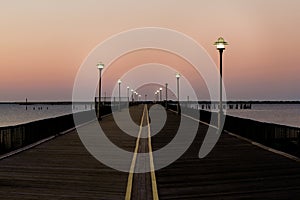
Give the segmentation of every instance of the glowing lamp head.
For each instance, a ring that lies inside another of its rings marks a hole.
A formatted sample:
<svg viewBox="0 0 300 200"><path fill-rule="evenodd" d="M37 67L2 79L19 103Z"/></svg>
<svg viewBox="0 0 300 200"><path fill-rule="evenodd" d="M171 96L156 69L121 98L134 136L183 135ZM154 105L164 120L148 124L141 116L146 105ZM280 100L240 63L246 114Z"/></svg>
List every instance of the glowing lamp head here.
<svg viewBox="0 0 300 200"><path fill-rule="evenodd" d="M214 44L217 48L219 50L224 50L226 45L228 45L228 43L224 40L225 39L221 37L219 38L218 38L217 42L214 43Z"/></svg>
<svg viewBox="0 0 300 200"><path fill-rule="evenodd" d="M104 64L100 62L96 65L98 69L103 69L104 68Z"/></svg>
<svg viewBox="0 0 300 200"><path fill-rule="evenodd" d="M162 91L164 89L161 88L158 90Z"/></svg>
<svg viewBox="0 0 300 200"><path fill-rule="evenodd" d="M118 84L121 84L122 81L119 79L118 82Z"/></svg>
<svg viewBox="0 0 300 200"><path fill-rule="evenodd" d="M178 73L176 75L177 80L178 79L182 76Z"/></svg>

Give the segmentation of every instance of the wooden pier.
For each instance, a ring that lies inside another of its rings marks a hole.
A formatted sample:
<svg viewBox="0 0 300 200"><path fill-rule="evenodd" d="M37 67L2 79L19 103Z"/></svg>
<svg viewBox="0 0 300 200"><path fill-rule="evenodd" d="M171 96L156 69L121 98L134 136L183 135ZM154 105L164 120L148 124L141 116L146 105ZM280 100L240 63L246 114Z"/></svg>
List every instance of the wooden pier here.
<svg viewBox="0 0 300 200"><path fill-rule="evenodd" d="M188 132L192 123L200 123L196 138L187 151L176 161L167 167L151 173L133 174L130 182L130 173L122 172L109 168L94 158L84 147L75 130L20 153L0 160L0 197L5 200L28 199L32 200L39 199L49 200L54 199L98 199L108 200L123 199L186 199L300 199L300 163L282 156L255 146L250 143L224 133L211 153L203 159L199 159L198 153L208 126L186 117L187 125L184 129ZM109 139L119 147L132 152L146 152L158 150L170 142L176 133L181 118L175 112L167 111L167 122L161 132L149 139L141 139L137 143L137 138L128 135L118 128L111 115L104 118L99 123ZM130 107L131 117L138 126L148 126L147 115L144 105ZM93 121L85 126L91 126L99 122ZM142 162L138 160L136 164L131 166L141 166ZM140 130L135 130L138 135ZM128 196L129 189L132 193Z"/></svg>

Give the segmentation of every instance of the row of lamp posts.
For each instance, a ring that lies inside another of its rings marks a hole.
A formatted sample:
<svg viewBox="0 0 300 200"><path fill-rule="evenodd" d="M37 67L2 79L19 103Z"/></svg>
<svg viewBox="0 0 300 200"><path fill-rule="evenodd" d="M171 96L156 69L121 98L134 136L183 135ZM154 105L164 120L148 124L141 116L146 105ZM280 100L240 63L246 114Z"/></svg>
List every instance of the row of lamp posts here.
<svg viewBox="0 0 300 200"><path fill-rule="evenodd" d="M214 44L219 52L220 60L220 80L219 82L220 86L219 90L220 94L219 107L219 114L218 125L220 128L220 123L223 116L223 112L222 85L222 58L225 47L228 44L221 36ZM97 116L100 121L101 119L100 109L101 99L101 74L104 67L104 64L100 62L100 63L97 64L97 68L99 69L99 96L98 111ZM179 97L179 80L181 76L178 72L176 75L177 83L177 108L178 114L180 114ZM155 96L156 98L159 94L159 100L162 101L162 88L158 88L160 89L156 91ZM119 78L118 82L119 86L119 111L120 109L121 98L120 93L121 81ZM135 93L138 97L138 98L142 96L133 90L131 90L132 94L132 102L133 100L133 94ZM128 86L127 89L127 96L129 102L129 92L130 88ZM166 102L167 100L167 89L168 85L166 82Z"/></svg>
<svg viewBox="0 0 300 200"><path fill-rule="evenodd" d="M176 73L177 85L177 110L180 115L179 106L180 108L179 103L179 80L181 76L179 73ZM162 103L162 92L163 88L159 88L155 93L155 100L157 101L161 101ZM167 110L168 94L168 83L166 83L165 86L165 93L166 97L165 95L166 103L166 108Z"/></svg>

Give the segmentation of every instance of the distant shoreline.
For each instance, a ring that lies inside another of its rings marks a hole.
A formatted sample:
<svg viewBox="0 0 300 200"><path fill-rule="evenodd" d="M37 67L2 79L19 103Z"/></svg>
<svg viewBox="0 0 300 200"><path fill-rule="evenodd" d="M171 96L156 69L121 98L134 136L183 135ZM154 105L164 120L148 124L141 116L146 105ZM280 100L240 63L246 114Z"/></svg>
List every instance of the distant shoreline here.
<svg viewBox="0 0 300 200"><path fill-rule="evenodd" d="M90 102L84 101L73 102L71 101L38 101L24 102L17 101L13 102L0 102L0 104L10 104L29 105L41 104L44 105L69 105L74 103L83 104L90 104L95 102L93 101L88 101ZM224 103L231 104L300 104L300 101L275 101L271 100L269 101L265 100L261 101L257 100L243 101L239 100L237 101L224 101ZM220 101L198 101L199 104L215 104L219 102ZM197 101L188 101L184 100L186 101L180 101L182 102L197 103Z"/></svg>
<svg viewBox="0 0 300 200"><path fill-rule="evenodd" d="M59 102L54 101L48 102L43 102L34 101L30 102L26 102L28 103L24 102L0 102L0 104L12 104L27 105L34 105L38 104L45 105L69 105L73 103L84 104L88 104L93 103L95 102L79 102L63 101L57 101Z"/></svg>

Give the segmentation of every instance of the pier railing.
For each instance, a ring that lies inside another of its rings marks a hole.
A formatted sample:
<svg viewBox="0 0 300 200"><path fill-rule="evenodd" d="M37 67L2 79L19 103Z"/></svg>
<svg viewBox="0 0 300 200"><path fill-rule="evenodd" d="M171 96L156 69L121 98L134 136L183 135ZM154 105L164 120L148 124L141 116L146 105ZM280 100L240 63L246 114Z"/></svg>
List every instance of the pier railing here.
<svg viewBox="0 0 300 200"><path fill-rule="evenodd" d="M231 116L226 116L224 129L228 131L260 143L270 147L300 156L300 128L283 125L276 124L272 123L261 122L249 119L247 119Z"/></svg>
<svg viewBox="0 0 300 200"><path fill-rule="evenodd" d="M127 108L130 106L138 104L140 102L134 101L129 101L131 100L127 97L121 97L119 100L119 97L101 97L100 108L100 113L101 115L105 115L111 113L112 111L116 111L120 109ZM95 112L98 113L99 98L97 97L95 97Z"/></svg>
<svg viewBox="0 0 300 200"><path fill-rule="evenodd" d="M232 133L236 134L254 141L276 149L298 156L300 156L300 128L277 124L264 122L255 121L255 120L241 118L227 115L225 119L224 130L228 131ZM193 117L199 116L199 120L210 124L211 117L217 119L218 113L205 110L200 110L191 108L187 106L182 106L180 109L182 113L186 114ZM177 111L177 102L168 102L168 108ZM211 124L216 126L218 124Z"/></svg>
<svg viewBox="0 0 300 200"><path fill-rule="evenodd" d="M75 126L73 119L73 114L70 114L57 117L44 119L36 121L13 126L0 127L0 155L23 147L52 136L54 136ZM119 106L118 98L114 98L116 101L109 102L104 100L101 102L100 111L101 116L109 114L113 111L118 111ZM77 121L77 123L84 123L96 119L96 115L98 107L98 99L96 99L95 110L93 110L75 113L74 115L78 115L77 120L79 119L83 121ZM138 104L138 102L128 102L127 99L129 98L122 98L120 104L120 109L126 108L130 106Z"/></svg>
<svg viewBox="0 0 300 200"><path fill-rule="evenodd" d="M64 115L57 117L45 119L18 125L14 126L0 127L0 154L1 154L20 148L49 137L55 135L72 128L75 126L73 119L73 114ZM92 116L91 112L96 112L93 110L87 111L76 113L74 115L79 115L82 120L81 123L84 123L92 120Z"/></svg>

